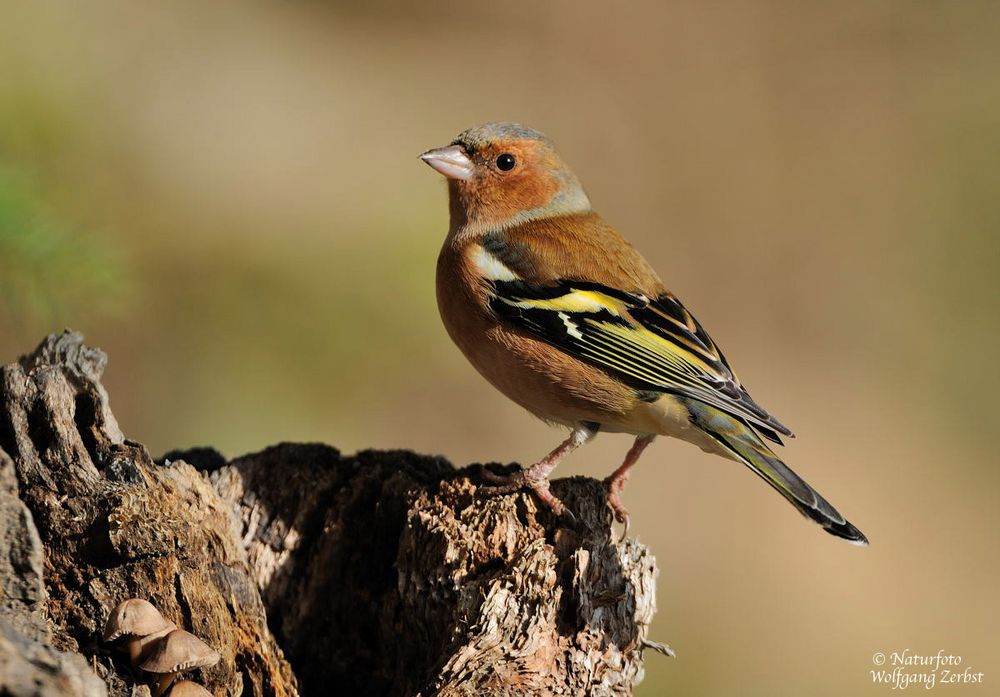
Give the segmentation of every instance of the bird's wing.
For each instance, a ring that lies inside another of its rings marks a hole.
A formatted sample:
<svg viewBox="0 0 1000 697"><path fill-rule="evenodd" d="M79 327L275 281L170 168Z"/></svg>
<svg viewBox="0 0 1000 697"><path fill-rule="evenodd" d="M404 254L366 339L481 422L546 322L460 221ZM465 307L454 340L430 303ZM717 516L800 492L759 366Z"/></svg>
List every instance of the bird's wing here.
<svg viewBox="0 0 1000 697"><path fill-rule="evenodd" d="M498 317L579 359L607 370L638 390L675 394L700 400L751 424L766 437L780 443L778 433L791 436L791 431L753 401L709 335L677 298L668 292L652 298L636 292L627 292L594 282L565 280L536 284L519 280L493 280L489 285L489 306Z"/></svg>

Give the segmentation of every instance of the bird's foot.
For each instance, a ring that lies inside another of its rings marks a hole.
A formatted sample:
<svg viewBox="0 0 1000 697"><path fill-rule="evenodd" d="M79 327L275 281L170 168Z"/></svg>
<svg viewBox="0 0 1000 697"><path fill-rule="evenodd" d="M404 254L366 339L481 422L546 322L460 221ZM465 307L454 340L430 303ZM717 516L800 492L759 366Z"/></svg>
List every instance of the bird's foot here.
<svg viewBox="0 0 1000 697"><path fill-rule="evenodd" d="M614 478L610 477L604 480L607 494L607 501L614 514L615 520L623 525L623 530L618 542L623 541L629 532L630 524L630 517L628 512L621 501L620 496L625 484L624 478Z"/></svg>
<svg viewBox="0 0 1000 697"><path fill-rule="evenodd" d="M490 487L484 487L484 490L488 489L491 490L509 486L513 487L510 491L518 490L522 485L519 483L515 484L515 478L523 474L523 470L518 471L511 474L498 474L484 466L480 471L481 477L496 486ZM505 492L494 492L497 493L507 493Z"/></svg>
<svg viewBox="0 0 1000 697"><path fill-rule="evenodd" d="M484 468L482 472L483 478L493 483L492 486L481 487L481 491L488 496L507 494L527 489L532 491L539 500L554 513L558 516L566 516L572 519L573 515L561 500L551 493L549 481L547 476L535 472L533 467L506 475L498 475Z"/></svg>

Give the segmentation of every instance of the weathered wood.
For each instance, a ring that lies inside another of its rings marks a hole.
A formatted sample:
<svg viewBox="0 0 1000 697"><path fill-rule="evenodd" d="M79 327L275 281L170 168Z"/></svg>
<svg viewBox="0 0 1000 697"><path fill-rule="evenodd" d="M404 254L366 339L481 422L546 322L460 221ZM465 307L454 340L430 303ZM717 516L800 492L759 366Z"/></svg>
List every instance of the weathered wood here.
<svg viewBox="0 0 1000 697"><path fill-rule="evenodd" d="M445 460L396 450L344 456L324 445L283 444L229 462L210 449L171 453L155 464L141 445L123 438L99 380L106 358L72 333L49 337L35 352L3 368L0 385L0 543L12 553L0 556L0 620L18 633L20 643L0 638L0 667L6 653L24 654L23 645L83 655L113 696L132 694L134 677L120 654L101 643L100 631L110 610L125 597L146 597L174 622L205 640L223 656L218 664L193 675L217 695L348 694L393 695L629 695L642 674L642 647L654 610L655 563L648 549L630 540L615 542L601 484L583 477L556 481L552 487L575 514L575 521L557 520L526 493L489 498L478 495L480 465L456 471ZM0 672L0 694L29 694L11 689Z"/></svg>
<svg viewBox="0 0 1000 697"><path fill-rule="evenodd" d="M131 596L151 600L168 618L209 642L223 657L218 665L202 672L201 680L211 689L229 694L276 695L296 693L293 674L266 624L265 614L244 549L231 533L232 511L203 476L187 463L158 467L140 444L125 440L112 413L100 377L106 361L104 354L84 346L79 335L68 333L48 338L36 351L0 371L0 447L14 461L19 499L30 512L41 543L47 599L43 602L53 648L85 655L113 695L130 695L132 680L122 656L102 644L100 636L106 617L118 602Z"/></svg>

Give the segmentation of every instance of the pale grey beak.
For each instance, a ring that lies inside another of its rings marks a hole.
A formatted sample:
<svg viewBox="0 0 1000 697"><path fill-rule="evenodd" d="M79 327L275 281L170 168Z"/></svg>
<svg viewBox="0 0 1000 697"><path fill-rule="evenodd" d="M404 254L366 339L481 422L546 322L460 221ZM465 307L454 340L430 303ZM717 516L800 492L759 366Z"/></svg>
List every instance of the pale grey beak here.
<svg viewBox="0 0 1000 697"><path fill-rule="evenodd" d="M457 144L430 150L420 155L420 159L449 179L471 180L474 172L474 164L465 153L462 147Z"/></svg>

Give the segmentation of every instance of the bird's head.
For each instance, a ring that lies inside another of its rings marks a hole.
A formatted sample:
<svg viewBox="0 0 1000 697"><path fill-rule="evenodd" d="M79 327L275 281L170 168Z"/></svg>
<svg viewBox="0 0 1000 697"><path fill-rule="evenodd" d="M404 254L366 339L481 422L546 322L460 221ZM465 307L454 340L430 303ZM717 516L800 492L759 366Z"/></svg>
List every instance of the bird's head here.
<svg viewBox="0 0 1000 697"><path fill-rule="evenodd" d="M515 123L489 123L465 130L448 146L427 151L420 156L423 161L448 179L453 230L470 227L483 231L500 229L531 220L590 211L590 202L577 178L557 154L550 140L542 133Z"/></svg>

